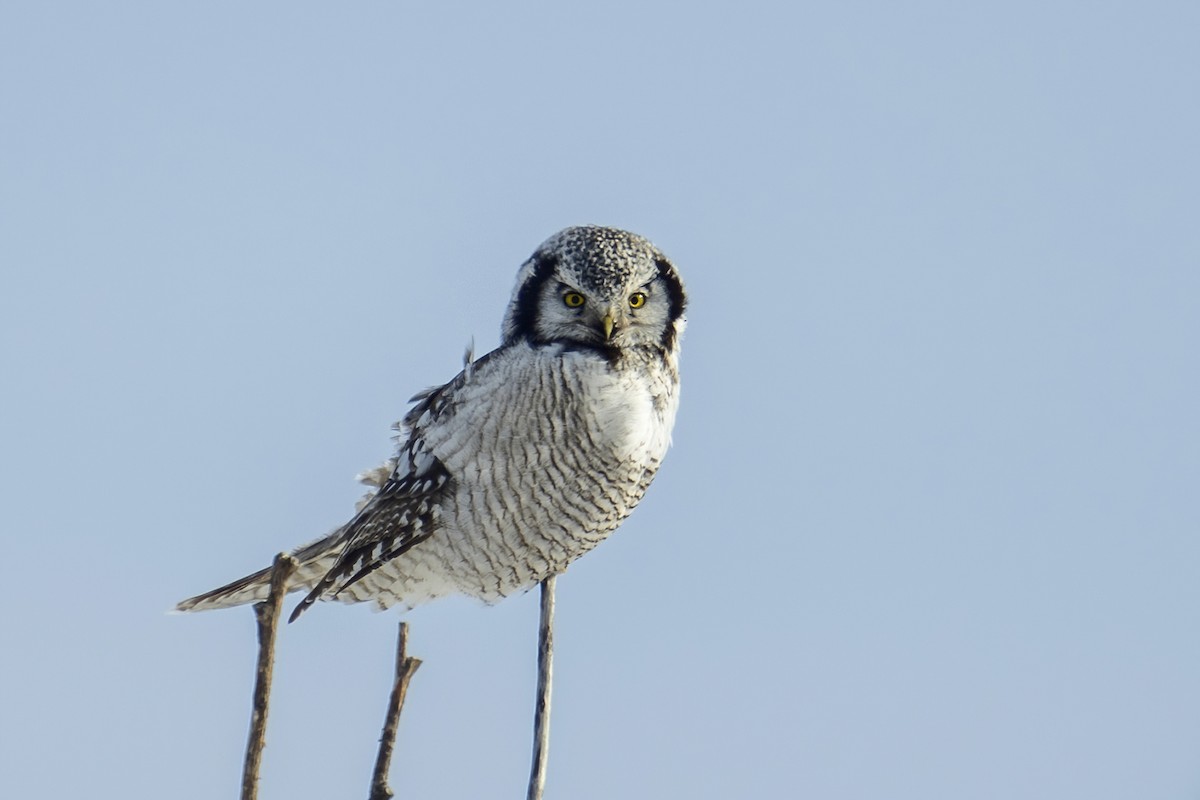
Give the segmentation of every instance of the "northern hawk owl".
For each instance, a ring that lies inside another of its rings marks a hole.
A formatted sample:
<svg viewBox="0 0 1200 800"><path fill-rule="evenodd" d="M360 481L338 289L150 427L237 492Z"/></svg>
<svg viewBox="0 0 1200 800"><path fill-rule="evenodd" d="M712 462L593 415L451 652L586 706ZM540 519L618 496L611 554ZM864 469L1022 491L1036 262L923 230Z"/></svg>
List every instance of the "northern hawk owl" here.
<svg viewBox="0 0 1200 800"><path fill-rule="evenodd" d="M641 236L613 228L585 226L565 229L544 242L521 267L503 322L501 346L475 361L468 353L464 369L450 382L417 394L398 428L396 456L360 479L374 487L348 522L325 537L294 551L298 566L288 590L309 590L292 619L316 600L329 599L409 608L447 594L462 593L491 603L555 575L606 538L637 506L667 451L679 397L678 357L685 320L685 292L674 265L654 246ZM178 604L181 611L221 608L262 600L268 595L269 568Z"/></svg>

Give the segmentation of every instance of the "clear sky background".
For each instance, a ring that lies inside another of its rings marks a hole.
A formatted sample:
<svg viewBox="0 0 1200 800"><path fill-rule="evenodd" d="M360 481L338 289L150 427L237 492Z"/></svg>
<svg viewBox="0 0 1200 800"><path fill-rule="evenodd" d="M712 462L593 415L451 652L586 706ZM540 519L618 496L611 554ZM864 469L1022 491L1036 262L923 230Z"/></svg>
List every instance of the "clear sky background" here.
<svg viewBox="0 0 1200 800"><path fill-rule="evenodd" d="M558 658L548 798L1196 798L1200 792L1200 6L1193 2L635 3L6 3L0 11L0 512L4 571L0 655L0 797L235 798L247 725L255 648L250 610L167 616L174 601L235 578L344 521L361 490L351 478L390 454L389 428L414 392L454 376L467 340L491 350L517 267L545 237L572 223L617 224L648 236L676 261L692 295L676 444L644 504L617 534L559 580ZM412 652L426 661L411 686L392 777L403 798L522 798L529 764L537 592L489 608L456 598L411 612ZM282 632L261 798L365 797L390 681L397 614L325 604Z"/></svg>

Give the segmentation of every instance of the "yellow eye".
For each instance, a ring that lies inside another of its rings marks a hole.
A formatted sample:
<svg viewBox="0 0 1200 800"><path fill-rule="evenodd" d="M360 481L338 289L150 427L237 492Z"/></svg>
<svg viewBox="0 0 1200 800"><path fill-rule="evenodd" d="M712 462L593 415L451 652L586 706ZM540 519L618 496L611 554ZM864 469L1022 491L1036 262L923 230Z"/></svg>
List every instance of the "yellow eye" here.
<svg viewBox="0 0 1200 800"><path fill-rule="evenodd" d="M583 306L585 302L585 298L580 294L576 292L567 292L563 298L565 304L571 308L578 308Z"/></svg>
<svg viewBox="0 0 1200 800"><path fill-rule="evenodd" d="M629 298L629 304L631 308L636 309L640 308L645 305L647 298L645 294L641 292L633 293Z"/></svg>

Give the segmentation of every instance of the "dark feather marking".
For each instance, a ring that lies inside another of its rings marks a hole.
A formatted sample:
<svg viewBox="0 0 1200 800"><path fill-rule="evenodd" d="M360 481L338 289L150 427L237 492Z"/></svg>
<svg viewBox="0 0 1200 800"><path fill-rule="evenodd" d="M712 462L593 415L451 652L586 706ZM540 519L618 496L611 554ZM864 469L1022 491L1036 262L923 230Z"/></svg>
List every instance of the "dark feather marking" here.
<svg viewBox="0 0 1200 800"><path fill-rule="evenodd" d="M684 316L686 305L686 295L681 281L673 265L665 258L660 258L656 260L659 276L666 287L669 300L669 322L663 329L662 344L665 350L669 352L675 347L677 334L675 322Z"/></svg>
<svg viewBox="0 0 1200 800"><path fill-rule="evenodd" d="M402 542L400 546L371 560L367 560L365 553L363 560L366 564L332 593L331 598L335 598L348 588L393 559L401 555L432 536L435 531L432 525L429 530Z"/></svg>
<svg viewBox="0 0 1200 800"><path fill-rule="evenodd" d="M422 415L429 412L431 418L438 418L445 409L451 405L454 393L467 383L469 379L480 374L480 370L486 367L491 357L506 348L502 347L473 360L470 370L463 370L450 381L445 384L428 388L410 398L410 402L417 403L405 415L400 424L410 429L414 429Z"/></svg>
<svg viewBox="0 0 1200 800"><path fill-rule="evenodd" d="M532 343L536 340L535 332L538 309L538 301L544 284L550 279L558 264L557 256L540 252L533 257L537 260L533 272L519 291L514 304L516 311L512 339L524 339Z"/></svg>
<svg viewBox="0 0 1200 800"><path fill-rule="evenodd" d="M449 473L436 457L430 456L431 466L419 476L407 475L403 478L389 480L380 491L345 527L342 536L346 543L336 562L297 606L289 617L290 624L355 568L356 560L361 566L357 572L330 596L335 597L344 589L392 559L401 555L436 532L429 503L430 494L441 491L451 483ZM369 561L372 549L387 541L390 548L398 539L400 544L383 556ZM426 480L433 480L435 486L429 494L413 491ZM395 528L394 521L398 516L408 520L400 529ZM404 503L408 508L398 512L388 507ZM381 519L384 513L389 513L389 519ZM411 517L406 511L415 512Z"/></svg>
<svg viewBox="0 0 1200 800"><path fill-rule="evenodd" d="M610 366L616 366L623 354L621 347L605 342L597 342L574 340L566 340L542 346L558 346L563 353L576 352L597 354L606 360Z"/></svg>

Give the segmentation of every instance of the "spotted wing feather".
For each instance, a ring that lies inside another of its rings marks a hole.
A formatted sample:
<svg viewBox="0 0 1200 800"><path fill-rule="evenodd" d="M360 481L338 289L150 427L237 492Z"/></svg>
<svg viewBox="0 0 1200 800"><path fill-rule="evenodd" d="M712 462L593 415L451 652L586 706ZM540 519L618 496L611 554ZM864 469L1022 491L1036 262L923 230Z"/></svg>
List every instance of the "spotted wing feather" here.
<svg viewBox="0 0 1200 800"><path fill-rule="evenodd" d="M343 537L345 543L335 562L291 614L289 621L293 621L310 606L323 597L336 598L340 593L394 558L398 557L436 533L440 521L439 500L451 484L451 476L442 463L425 446L414 428L404 452L391 476L380 489L345 527Z"/></svg>
<svg viewBox="0 0 1200 800"><path fill-rule="evenodd" d="M452 395L470 376L473 366L488 360L486 356L477 360L467 359L464 371L449 383L423 391L410 400L416 404L396 426L400 433L400 453L385 466L361 475L359 479L379 488L362 500L354 518L328 535L292 552L299 565L290 582L289 592L311 587L311 591L292 614L293 620L320 597L335 597L392 559L404 553L434 533L438 522L437 502L452 480L444 465L426 449L420 430L442 417L453 406ZM218 588L178 603L177 611L195 611L233 606L266 599L271 570L270 566Z"/></svg>

